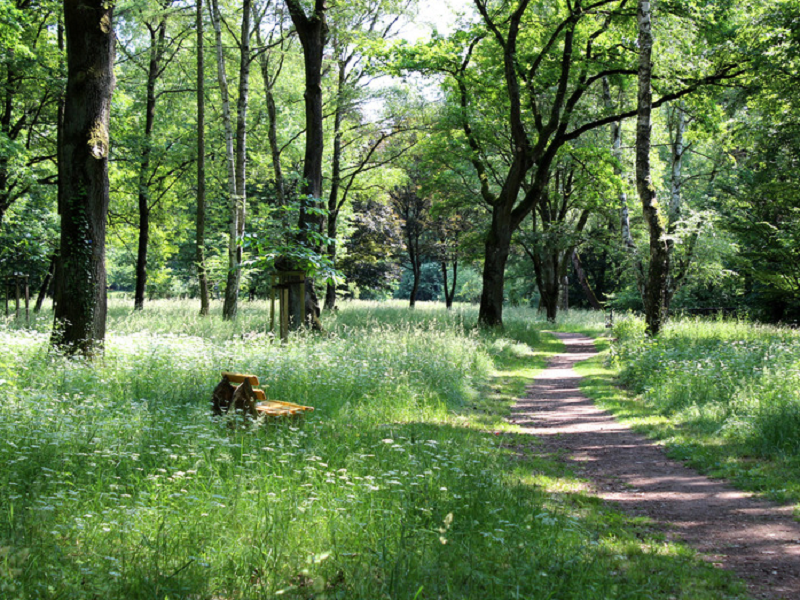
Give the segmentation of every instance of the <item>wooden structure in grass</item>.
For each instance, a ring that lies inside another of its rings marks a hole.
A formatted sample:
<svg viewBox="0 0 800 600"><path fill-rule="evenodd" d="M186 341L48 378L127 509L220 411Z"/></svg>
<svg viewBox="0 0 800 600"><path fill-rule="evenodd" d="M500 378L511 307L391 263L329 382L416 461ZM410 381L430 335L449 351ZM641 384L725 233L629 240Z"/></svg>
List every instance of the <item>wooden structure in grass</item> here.
<svg viewBox="0 0 800 600"><path fill-rule="evenodd" d="M313 407L304 406L293 403L267 399L266 393L262 389L258 389L259 381L257 376L253 375L228 372L223 372L222 376L228 380L231 384L240 385L247 381L252 387L252 391L256 402L255 406L256 416L264 415L268 416L281 417L300 415L306 412L314 411Z"/></svg>
<svg viewBox="0 0 800 600"><path fill-rule="evenodd" d="M20 308L21 288L24 292L25 318L29 323L29 302L30 298L29 287L29 276L21 273L13 273L11 276L6 278L5 285L5 316L9 317L9 301L12 288L15 292L14 296L15 300L15 318L20 319Z"/></svg>
<svg viewBox="0 0 800 600"><path fill-rule="evenodd" d="M298 328L304 321L306 274L302 271L277 271L271 276L270 299L270 317L271 325L270 330L274 332L275 328L275 301L277 292L279 304L279 334L282 341L287 341L290 328ZM289 301L293 297L301 301L292 303Z"/></svg>

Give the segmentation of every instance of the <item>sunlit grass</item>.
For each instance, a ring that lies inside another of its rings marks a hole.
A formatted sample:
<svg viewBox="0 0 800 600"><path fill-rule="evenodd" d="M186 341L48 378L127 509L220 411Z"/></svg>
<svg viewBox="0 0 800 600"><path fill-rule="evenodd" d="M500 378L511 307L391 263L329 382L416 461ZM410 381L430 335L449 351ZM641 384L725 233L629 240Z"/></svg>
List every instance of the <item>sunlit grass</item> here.
<svg viewBox="0 0 800 600"><path fill-rule="evenodd" d="M728 320L685 319L672 321L656 340L645 338L643 325L639 319L629 318L619 322L614 332L619 340L612 346L613 370L596 362L582 367L584 375L589 376L587 391L646 432L664 440L671 449L672 454L709 473L732 479L745 488L764 492L771 497L800 502L800 332L792 329ZM615 390L610 384L618 371L619 382L628 388L630 394Z"/></svg>
<svg viewBox="0 0 800 600"><path fill-rule="evenodd" d="M560 344L542 332L550 327L531 310L509 309L504 332L478 331L476 308L465 306L451 311L421 303L414 312L399 304L347 303L334 315L325 315L325 334L297 333L283 346L267 332L268 308L265 302L243 303L236 322L200 316L195 301L151 302L141 314L113 300L104 357L93 363L58 356L49 349L46 312L30 330L15 322L0 328L0 465L0 598L194 598L393 598L666 598L713 583L692 598L734 597L738 588L679 549L661 550L660 538L644 536L639 524L601 508L559 464L537 454L534 442L503 421L502 415ZM257 373L271 397L314 406L316 410L302 421L251 424L210 418L209 399L222 369ZM593 327L597 317L572 316L572 327Z"/></svg>

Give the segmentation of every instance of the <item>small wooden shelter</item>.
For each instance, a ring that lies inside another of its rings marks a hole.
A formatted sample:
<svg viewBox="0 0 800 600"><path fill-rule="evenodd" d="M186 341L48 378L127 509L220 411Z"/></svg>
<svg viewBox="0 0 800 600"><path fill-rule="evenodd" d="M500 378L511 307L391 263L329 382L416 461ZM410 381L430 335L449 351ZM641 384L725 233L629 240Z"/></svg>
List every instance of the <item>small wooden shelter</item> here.
<svg viewBox="0 0 800 600"><path fill-rule="evenodd" d="M305 272L297 270L293 271L277 271L271 276L270 307L270 330L275 332L275 306L276 294L278 298L280 337L283 342L287 340L290 327L297 328L304 322L306 276ZM290 303L290 299L298 300Z"/></svg>

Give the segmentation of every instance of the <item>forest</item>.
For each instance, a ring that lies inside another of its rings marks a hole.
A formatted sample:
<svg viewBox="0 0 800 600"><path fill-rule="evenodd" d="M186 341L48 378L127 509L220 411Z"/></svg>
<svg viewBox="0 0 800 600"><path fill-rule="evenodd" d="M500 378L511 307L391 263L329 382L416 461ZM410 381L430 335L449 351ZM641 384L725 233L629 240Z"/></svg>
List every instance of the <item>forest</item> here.
<svg viewBox="0 0 800 600"><path fill-rule="evenodd" d="M789 545L744 526L732 504L712 504L744 537L673 531L699 514L668 518L643 509L664 499L610 470L613 465L569 449L568 434L543 430L548 407L534 403L561 389L555 413L571 419L575 397L604 410L645 445L774 506L800 510L800 193L796 181L800 142L800 0L451 0L434 5L414 0L0 0L0 364L0 599L258 599L611 598L776 599L800 596L799 526L774 507ZM260 381L262 400L309 408L305 416L252 418L217 402L228 372ZM631 499L609 504L606 483L615 476ZM597 462L598 478L579 461Z"/></svg>
<svg viewBox="0 0 800 600"><path fill-rule="evenodd" d="M89 45L84 61L104 60L103 100L95 105L108 137L101 145L104 181L95 225L64 226L65 197L71 193L69 105L84 106L82 95L102 92L68 87L69 22L58 2L4 2L0 182L0 267L5 296L15 300L17 280L24 277L34 309L68 277L64 245L92 241L96 254L85 312L100 302L103 288L128 298L135 310L158 298L197 298L204 313L210 299L225 299L224 318L235 318L240 300L268 297L274 271L300 269L317 284L308 286L310 307L332 310L340 298L479 301L481 323L501 325L503 304L537 306L553 321L560 306L645 310L648 314L733 312L769 322L794 322L798 313L798 208L792 177L797 147L796 116L797 5L793 2L659 2L650 32L650 56L641 54L635 2L462 2L437 30L411 0L305 4L264 0L237 4L134 1L98 9L113 26ZM639 99L639 76L651 79L648 104ZM89 35L81 20L73 36ZM77 313L57 317L77 322Z"/></svg>

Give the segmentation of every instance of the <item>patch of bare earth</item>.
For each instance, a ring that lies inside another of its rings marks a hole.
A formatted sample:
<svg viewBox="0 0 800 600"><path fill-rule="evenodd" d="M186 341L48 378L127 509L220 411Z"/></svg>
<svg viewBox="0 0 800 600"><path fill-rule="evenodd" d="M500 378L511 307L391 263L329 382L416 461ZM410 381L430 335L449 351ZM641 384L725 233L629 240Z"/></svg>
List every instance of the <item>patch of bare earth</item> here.
<svg viewBox="0 0 800 600"><path fill-rule="evenodd" d="M596 352L591 339L580 335L559 333L558 337L566 344L566 352L555 357L529 388L527 397L518 401L510 420L526 432L538 436L547 452L562 455L575 465L579 474L591 481L592 492L632 515L645 516L662 525L668 537L681 539L715 564L734 571L747 583L752 594L759 598L800 600L800 525L792 519L790 507L779 506L753 497L720 481L710 479L666 457L662 449L594 405L579 389L580 377L572 368L575 363L592 357Z"/></svg>

